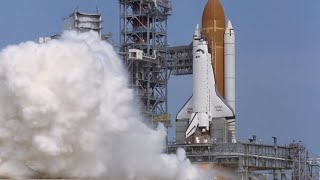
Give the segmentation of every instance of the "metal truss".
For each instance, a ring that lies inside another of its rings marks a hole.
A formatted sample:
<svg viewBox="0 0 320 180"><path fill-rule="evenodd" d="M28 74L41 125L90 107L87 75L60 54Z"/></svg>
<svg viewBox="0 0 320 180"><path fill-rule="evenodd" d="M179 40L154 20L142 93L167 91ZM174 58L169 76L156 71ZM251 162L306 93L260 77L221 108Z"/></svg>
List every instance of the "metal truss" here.
<svg viewBox="0 0 320 180"><path fill-rule="evenodd" d="M166 56L167 58L167 19L171 12L171 4L169 0L160 0L156 1L144 0L119 0L120 8L120 53L128 68L132 86L136 91L140 98L142 103L142 110L146 116L152 122L157 121L170 121L170 117L167 113L167 85L169 77ZM137 58L135 55L130 56L129 50L139 50L142 52L142 56Z"/></svg>
<svg viewBox="0 0 320 180"><path fill-rule="evenodd" d="M291 154L292 159L293 163L293 166L292 171L293 169L292 176L292 180L312 180L311 167L311 165L308 160L309 159L308 154L308 152L305 146L305 144L304 146L300 140L298 143L294 143L296 142L290 144Z"/></svg>
<svg viewBox="0 0 320 180"><path fill-rule="evenodd" d="M240 179L246 180L256 176L258 171L270 171L274 179L278 179L280 175L280 179L305 180L319 180L319 160L316 164L314 160L308 160L306 148L300 143L292 143L288 145L278 146L276 142L272 145L267 145L252 143L234 143L212 144L179 145L168 145L168 153L176 153L177 148L183 148L186 152L186 156L193 164L206 164L210 166L220 166L238 173ZM292 176L287 174L292 171Z"/></svg>
<svg viewBox="0 0 320 180"><path fill-rule="evenodd" d="M181 46L169 47L168 50L168 64L172 74L175 75L188 75L193 73L192 69L193 63L192 45L188 45L190 46Z"/></svg>

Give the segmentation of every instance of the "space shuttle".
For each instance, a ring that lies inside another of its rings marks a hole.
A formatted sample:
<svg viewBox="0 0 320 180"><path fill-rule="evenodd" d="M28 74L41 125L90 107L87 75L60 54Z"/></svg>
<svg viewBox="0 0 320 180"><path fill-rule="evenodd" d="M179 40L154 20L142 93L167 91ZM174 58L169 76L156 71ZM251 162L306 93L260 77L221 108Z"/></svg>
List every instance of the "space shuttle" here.
<svg viewBox="0 0 320 180"><path fill-rule="evenodd" d="M220 95L217 88L213 66L212 67L211 55L208 49L208 42L205 37L201 36L201 31L199 25L197 25L193 36L193 50L193 94L178 113L177 115L177 119L188 119L189 123L185 135L187 143L191 144L196 143L212 143L214 138L212 135L212 120L217 119L225 118L226 121L235 119L235 114L233 109Z"/></svg>

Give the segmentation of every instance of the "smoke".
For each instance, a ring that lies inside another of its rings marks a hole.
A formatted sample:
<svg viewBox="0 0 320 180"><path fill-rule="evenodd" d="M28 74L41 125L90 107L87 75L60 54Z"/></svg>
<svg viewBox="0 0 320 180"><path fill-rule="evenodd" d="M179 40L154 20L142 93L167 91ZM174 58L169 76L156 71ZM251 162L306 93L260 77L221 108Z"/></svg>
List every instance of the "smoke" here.
<svg viewBox="0 0 320 180"><path fill-rule="evenodd" d="M204 179L201 175L202 173L187 160L183 150L179 150L177 155L163 154L166 133L164 127L160 125L156 130L150 129L143 122L139 110L139 103L135 100L134 92L128 86L126 68L113 50L112 46L99 40L96 34L92 32L80 34L73 32L65 32L59 40L52 40L44 44L27 42L7 47L0 52L0 177L23 178L104 178L114 180L193 180Z"/></svg>

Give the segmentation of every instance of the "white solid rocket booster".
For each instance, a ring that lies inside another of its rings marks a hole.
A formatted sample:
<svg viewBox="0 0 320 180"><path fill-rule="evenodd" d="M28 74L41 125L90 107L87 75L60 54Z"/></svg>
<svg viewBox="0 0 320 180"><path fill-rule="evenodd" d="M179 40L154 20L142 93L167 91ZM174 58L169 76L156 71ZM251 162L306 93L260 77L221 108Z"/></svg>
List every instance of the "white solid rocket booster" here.
<svg viewBox="0 0 320 180"><path fill-rule="evenodd" d="M225 98L226 102L230 105L234 112L235 114L235 34L230 20L229 20L225 31L224 40L224 81L225 89L224 87L225 93ZM235 129L235 119L229 119L228 122L228 131L231 132L231 141L235 143L236 142Z"/></svg>

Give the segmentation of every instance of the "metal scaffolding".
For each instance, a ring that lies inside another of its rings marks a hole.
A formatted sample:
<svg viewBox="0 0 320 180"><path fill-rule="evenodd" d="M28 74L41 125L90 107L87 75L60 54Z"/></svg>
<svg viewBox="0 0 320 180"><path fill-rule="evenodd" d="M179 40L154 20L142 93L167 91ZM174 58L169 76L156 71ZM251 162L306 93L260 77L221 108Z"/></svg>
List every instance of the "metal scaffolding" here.
<svg viewBox="0 0 320 180"><path fill-rule="evenodd" d="M262 175L257 172L261 171L267 174L271 174L274 179L278 179L285 180L283 179L302 180L319 180L319 161L315 161L315 159L309 159L308 154L304 145L300 143L292 143L288 145L277 145L276 138L273 145L259 144L253 141L250 143L227 143L205 144L198 144L188 145L184 144L178 145L168 145L168 153L176 153L177 149L180 148L185 149L187 158L194 164L207 165L212 168L217 167L224 168L236 172L238 179L248 180L254 177L262 177ZM291 171L292 175L288 175ZM229 176L224 178L230 178Z"/></svg>
<svg viewBox="0 0 320 180"><path fill-rule="evenodd" d="M291 168L292 162L290 158L290 148L285 146L270 145L266 145L251 143L223 143L223 144L179 145L169 146L169 152L174 153L177 148L181 148L185 149L187 157L194 163L207 164L216 166L220 166L233 171L233 172L237 172L239 179L243 179L246 180L251 178L256 175L255 171L265 171L269 170L273 171L273 176L276 177L280 174L287 170Z"/></svg>
<svg viewBox="0 0 320 180"><path fill-rule="evenodd" d="M169 70L174 75L183 75L192 74L192 45L167 48L167 20L171 13L171 4L170 0L119 0L120 14L120 53L128 69L132 86L141 100L142 104L142 110L150 122L163 122L166 126L170 126L170 116L167 112L167 85L169 77ZM238 173L238 177L245 180L264 176L258 173L258 171L270 171L274 179L289 179L297 177L301 180L308 180L312 177L312 169L319 168L319 164L312 166L311 161L307 161L308 157L305 147L300 144L293 143L287 146L278 146L274 137L274 145L269 145L257 144L254 140L250 143L223 143L205 144L187 145L185 144L168 146L168 153L176 153L178 148L183 148L186 152L187 157L193 164L204 164L224 167ZM286 174L292 171L293 175Z"/></svg>
<svg viewBox="0 0 320 180"><path fill-rule="evenodd" d="M309 158L308 163L309 161L310 167L310 171L312 172L310 172L312 179L318 180L319 178L320 180L320 158Z"/></svg>
<svg viewBox="0 0 320 180"><path fill-rule="evenodd" d="M141 100L142 104L142 110L148 119L152 121L152 122L157 121L165 122L169 126L171 117L167 113L167 86L169 75L166 61L167 51L167 19L171 12L171 4L170 0L159 0L155 1L151 0L119 0L120 8L120 54L127 66L130 74L131 85L135 89Z"/></svg>
<svg viewBox="0 0 320 180"><path fill-rule="evenodd" d="M292 170L292 180L312 180L311 165L311 164L309 161L308 152L306 148L302 143L300 140L298 143L293 142L293 143L290 144L291 154L292 159L293 163Z"/></svg>
<svg viewBox="0 0 320 180"><path fill-rule="evenodd" d="M192 45L186 45L188 46L183 46L169 47L168 50L168 58L167 58L169 69L170 69L172 74L175 75L188 75L193 73L193 68L192 70L193 64L192 65L193 62Z"/></svg>

